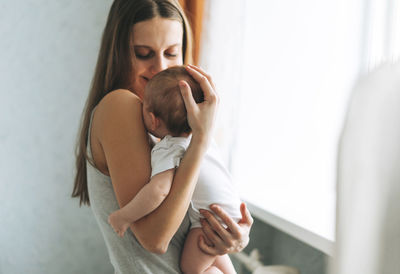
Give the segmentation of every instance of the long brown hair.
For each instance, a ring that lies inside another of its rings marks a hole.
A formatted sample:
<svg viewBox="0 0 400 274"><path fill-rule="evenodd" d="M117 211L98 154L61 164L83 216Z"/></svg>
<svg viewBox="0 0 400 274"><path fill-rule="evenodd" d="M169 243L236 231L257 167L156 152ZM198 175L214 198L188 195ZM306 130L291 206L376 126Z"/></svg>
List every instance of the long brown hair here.
<svg viewBox="0 0 400 274"><path fill-rule="evenodd" d="M88 156L87 151L88 133L91 113L94 108L106 94L117 89L129 89L131 90L134 54L130 47L133 33L133 25L139 22L149 20L158 16L162 18L174 19L180 21L183 27L183 64L192 63L192 33L187 19L182 9L177 0L115 0L111 7L102 37L100 49L93 79L91 85L89 95L83 111L76 148L76 173L72 195L72 197L80 197L80 206L83 204L90 205L87 185L86 160L88 160L90 164L95 165Z"/></svg>

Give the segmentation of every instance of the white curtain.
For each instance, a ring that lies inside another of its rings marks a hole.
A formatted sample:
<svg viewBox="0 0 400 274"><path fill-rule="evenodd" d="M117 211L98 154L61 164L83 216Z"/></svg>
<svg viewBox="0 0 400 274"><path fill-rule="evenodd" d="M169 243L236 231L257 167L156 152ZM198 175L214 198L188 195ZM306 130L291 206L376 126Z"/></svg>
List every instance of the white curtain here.
<svg viewBox="0 0 400 274"><path fill-rule="evenodd" d="M400 269L400 204L399 200L400 190L400 175L399 171L400 159L400 64L399 60L400 54L400 0L369 0L364 2L364 14L361 73L366 75L362 77L353 92L352 99L350 104L339 150L337 199L336 253L330 270L332 274L362 273L367 274L387 274L398 273Z"/></svg>
<svg viewBox="0 0 400 274"><path fill-rule="evenodd" d="M366 274L390 274L399 273L400 267L400 170L400 62L396 65L385 65L361 80L354 90L339 150L338 176L337 238L335 258L331 273L336 274L361 273Z"/></svg>
<svg viewBox="0 0 400 274"><path fill-rule="evenodd" d="M231 165L232 147L234 146L237 127L238 113L238 109L240 106L240 97L242 85L242 72L244 32L244 13L245 1L241 0L207 0L205 6L204 23L200 56L200 65L212 76L221 100L215 132L215 138L220 147L225 161L230 169Z"/></svg>
<svg viewBox="0 0 400 274"><path fill-rule="evenodd" d="M362 43L362 59L361 72L367 72L372 70L383 63L393 63L400 58L400 0L364 0L363 32Z"/></svg>
<svg viewBox="0 0 400 274"><path fill-rule="evenodd" d="M209 1L201 55L201 65L214 77L221 100L220 114L216 136L244 199L274 214L330 239L334 239L334 192L336 144L344 114L345 105L350 87L358 73L361 15L361 10L357 8L360 0L344 1L286 0L280 1L240 0L228 1ZM321 207L314 207L321 202ZM319 220L313 223L308 220Z"/></svg>
<svg viewBox="0 0 400 274"><path fill-rule="evenodd" d="M241 191L246 200L276 215L334 241L334 215L337 145L344 119L351 90L358 77L370 71L383 62L394 62L400 58L400 0L289 0L273 1L251 0L207 0L200 64L212 75L221 98L221 103L215 137L223 152L226 162L241 186Z"/></svg>

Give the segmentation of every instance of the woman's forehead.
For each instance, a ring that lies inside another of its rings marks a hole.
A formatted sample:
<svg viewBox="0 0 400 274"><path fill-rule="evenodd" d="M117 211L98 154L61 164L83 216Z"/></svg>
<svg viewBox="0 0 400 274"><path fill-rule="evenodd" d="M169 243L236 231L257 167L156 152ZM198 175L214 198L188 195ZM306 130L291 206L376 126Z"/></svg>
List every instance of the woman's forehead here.
<svg viewBox="0 0 400 274"><path fill-rule="evenodd" d="M133 26L133 44L139 46L146 46L154 49L161 48L165 48L170 47L174 45L182 45L183 31L182 23L176 20L156 17L150 20L144 21L137 23Z"/></svg>

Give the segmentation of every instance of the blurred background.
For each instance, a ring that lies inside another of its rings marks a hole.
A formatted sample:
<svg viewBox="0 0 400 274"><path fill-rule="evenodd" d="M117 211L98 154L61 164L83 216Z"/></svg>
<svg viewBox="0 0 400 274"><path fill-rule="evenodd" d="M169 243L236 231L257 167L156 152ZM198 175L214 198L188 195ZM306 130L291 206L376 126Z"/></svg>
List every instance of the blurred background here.
<svg viewBox="0 0 400 274"><path fill-rule="evenodd" d="M393 62L400 57L400 0L287 0L273 1L251 0L182 1L194 28L196 43L196 62L212 75L221 99L221 103L215 136L228 166L255 218L251 239L245 254L256 248L260 250L264 264L287 264L300 269L301 273L318 274L325 273L335 239L336 163L338 142L352 88L357 80L384 62ZM0 1L0 81L1 85L0 120L0 273L112 273L105 245L89 207L79 208L78 200L70 198L74 175L74 148L80 119L94 70L102 33L112 0L60 1L38 0ZM238 272L247 273L239 261L234 258Z"/></svg>

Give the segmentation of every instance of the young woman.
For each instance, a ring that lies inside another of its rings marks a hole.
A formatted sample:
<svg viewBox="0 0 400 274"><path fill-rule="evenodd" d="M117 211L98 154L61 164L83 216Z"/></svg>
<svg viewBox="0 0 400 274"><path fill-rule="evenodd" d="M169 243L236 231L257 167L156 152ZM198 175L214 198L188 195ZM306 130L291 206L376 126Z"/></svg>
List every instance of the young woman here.
<svg viewBox="0 0 400 274"><path fill-rule="evenodd" d="M72 197L80 197L80 203L90 205L105 240L111 261L117 273L179 273L179 260L185 237L189 228L189 221L186 214L197 179L202 158L208 145L218 100L211 78L199 68L187 65L187 71L199 82L204 92L206 102L196 105L193 101L187 83L181 87L188 113L188 118L193 134L192 140L176 173L169 195L156 210L134 223L123 239L119 238L107 221L108 215L129 202L150 178L150 147L142 119L141 100L147 83L156 73L172 66L191 63L191 47L192 39L189 25L178 3L171 0L116 0L112 5L102 39L100 51L90 93L84 111L77 153L77 173ZM240 251L247 245L252 219L244 204L241 205L242 220L237 224L217 205L210 208L225 222L229 229L225 229L209 211L204 212L205 220L202 224L202 228L211 245L207 245L204 238L199 238L199 247L208 254L217 255Z"/></svg>

